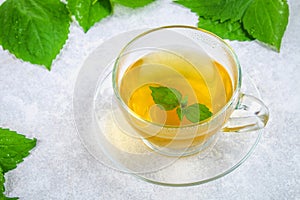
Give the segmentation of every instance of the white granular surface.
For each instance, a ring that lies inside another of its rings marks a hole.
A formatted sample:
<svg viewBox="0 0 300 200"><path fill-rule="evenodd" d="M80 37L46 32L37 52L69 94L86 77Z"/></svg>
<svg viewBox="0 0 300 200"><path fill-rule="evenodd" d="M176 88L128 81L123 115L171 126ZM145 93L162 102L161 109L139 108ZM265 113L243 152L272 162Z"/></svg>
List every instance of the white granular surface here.
<svg viewBox="0 0 300 200"><path fill-rule="evenodd" d="M82 64L89 54L104 41L117 34L134 29L176 24L197 25L197 17L187 9L175 4L170 0L159 0L147 6L134 10L119 6L115 8L114 15L98 23L85 35L82 30L76 23L72 23L69 38L61 53L54 62L50 72L38 66L22 62L0 48L0 125L38 139L38 145L18 168L6 174L6 194L11 197L17 196L24 200L43 199L86 199L226 199L300 199L300 189L299 185L300 175L299 137L300 129L300 91L299 87L300 69L300 21L300 2L296 0L290 0L290 20L282 42L281 52L277 53L268 49L256 42L230 42L239 57L244 72L248 73L258 87L266 104L270 110L270 121L264 131L264 135L254 152L246 162L236 170L223 178L203 185L183 188L176 188L160 186L145 182L134 177L108 168L96 161L86 150L78 138L73 120L72 105L72 97L76 78Z"/></svg>

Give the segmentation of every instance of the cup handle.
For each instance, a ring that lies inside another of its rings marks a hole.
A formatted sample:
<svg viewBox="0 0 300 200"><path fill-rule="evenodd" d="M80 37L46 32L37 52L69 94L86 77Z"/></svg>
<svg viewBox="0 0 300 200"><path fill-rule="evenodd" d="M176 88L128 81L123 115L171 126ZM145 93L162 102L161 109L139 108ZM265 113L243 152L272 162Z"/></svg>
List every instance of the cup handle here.
<svg viewBox="0 0 300 200"><path fill-rule="evenodd" d="M253 96L241 93L240 97L239 102L237 106L231 115L229 119L222 129L223 132L242 132L258 130L263 128L267 124L269 117L269 111L268 109L262 101Z"/></svg>

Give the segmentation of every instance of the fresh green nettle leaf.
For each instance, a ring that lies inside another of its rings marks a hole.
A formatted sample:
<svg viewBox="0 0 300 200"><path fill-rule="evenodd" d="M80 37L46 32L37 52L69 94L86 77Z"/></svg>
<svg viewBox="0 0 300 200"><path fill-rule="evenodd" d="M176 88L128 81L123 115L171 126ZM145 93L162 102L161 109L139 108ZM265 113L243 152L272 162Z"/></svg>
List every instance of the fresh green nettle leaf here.
<svg viewBox="0 0 300 200"><path fill-rule="evenodd" d="M211 19L213 21L219 20L221 22L227 21L228 20L237 21L241 19L245 11L249 5L253 0L225 0L227 1L221 0L175 0L173 1L184 6L190 9L192 10L190 11L197 13L199 17L200 16Z"/></svg>
<svg viewBox="0 0 300 200"><path fill-rule="evenodd" d="M69 13L64 3L59 0L6 0L0 7L0 45L18 58L36 64L43 65L50 69L52 62L59 53L66 41L68 36L70 23L70 18Z"/></svg>
<svg viewBox="0 0 300 200"><path fill-rule="evenodd" d="M134 8L146 6L146 5L151 3L155 1L156 0L111 0L112 3L116 3L124 6Z"/></svg>
<svg viewBox="0 0 300 200"><path fill-rule="evenodd" d="M188 104L188 96L183 97L182 99L182 94L177 90L174 88L170 88L161 86L155 87L151 86L149 87L152 92L151 94L154 101L157 104L163 109L167 111L172 110L176 108L176 112L180 120L182 120L184 116L190 121L194 123L196 123L206 119L212 116L212 114L206 106L202 104L196 103L189 106L187 106Z"/></svg>
<svg viewBox="0 0 300 200"><path fill-rule="evenodd" d="M232 22L231 20L223 21L225 22L220 22L220 20L214 21L210 19L206 19L203 17L199 17L199 20L198 27L209 31L214 33L220 37L232 40L247 41L255 39L250 35L248 33L243 27L241 23L238 21Z"/></svg>
<svg viewBox="0 0 300 200"><path fill-rule="evenodd" d="M29 151L36 145L36 139L29 139L24 136L17 133L16 132L5 129L0 128L0 200L8 200L19 199L17 198L9 198L4 196L6 195L3 194L5 190L4 185L5 179L4 177L4 173L15 168L16 168L17 164L23 161L24 158L29 155Z"/></svg>
<svg viewBox="0 0 300 200"><path fill-rule="evenodd" d="M208 108L204 105L199 103L196 103L184 108L184 114L188 120L194 123L196 123L204 120L212 116L212 114Z"/></svg>
<svg viewBox="0 0 300 200"><path fill-rule="evenodd" d="M71 14L75 16L76 19L85 32L87 32L95 23L108 16L112 13L112 8L111 4L109 0L68 0L67 2L67 6Z"/></svg>
<svg viewBox="0 0 300 200"><path fill-rule="evenodd" d="M65 43L68 37L71 15L74 15L76 19L86 33L95 23L112 14L114 3L133 8L142 7L156 0L67 0L67 5L59 0L6 0L0 7L0 45L18 58L36 64L43 65L50 70L53 61L57 56ZM198 27L203 28L215 33L221 37L233 40L249 40L256 39L270 46L278 51L280 50L281 42L288 22L289 10L287 0L209 0L172 0L190 9L199 16L199 22Z"/></svg>
<svg viewBox="0 0 300 200"><path fill-rule="evenodd" d="M53 61L59 53L68 38L69 29L71 20L71 15L74 15L76 19L86 33L95 23L112 14L112 4L117 3L128 7L135 8L147 5L155 0L77 0L67 0L67 5L59 0L6 0L0 7L0 45L18 58L36 64L43 65L50 70Z"/></svg>
<svg viewBox="0 0 300 200"><path fill-rule="evenodd" d="M172 110L180 105L180 102L182 98L182 96L179 91L173 88L163 87L156 87L150 86L150 90L153 92L151 94L153 99L155 103L159 105L165 110Z"/></svg>
<svg viewBox="0 0 300 200"><path fill-rule="evenodd" d="M281 42L283 36L288 22L289 10L288 5L286 0L253 0L246 11L244 16L242 19L244 27L253 37L264 43L269 45L274 48L278 51L280 50Z"/></svg>
<svg viewBox="0 0 300 200"><path fill-rule="evenodd" d="M225 1L221 0L209 0L211 1L203 0L175 0L173 1L188 8L199 16L199 20L198 27L203 28L215 33L224 39L237 40L242 40L240 41L256 39L270 46L278 51L280 51L281 41L288 23L289 10L288 5L286 0L229 0Z"/></svg>
<svg viewBox="0 0 300 200"><path fill-rule="evenodd" d="M0 128L0 166L2 169L4 173L17 167L17 164L23 161L24 158L29 155L29 151L36 145L36 139L29 139L24 136L17 133L16 132L5 129Z"/></svg>

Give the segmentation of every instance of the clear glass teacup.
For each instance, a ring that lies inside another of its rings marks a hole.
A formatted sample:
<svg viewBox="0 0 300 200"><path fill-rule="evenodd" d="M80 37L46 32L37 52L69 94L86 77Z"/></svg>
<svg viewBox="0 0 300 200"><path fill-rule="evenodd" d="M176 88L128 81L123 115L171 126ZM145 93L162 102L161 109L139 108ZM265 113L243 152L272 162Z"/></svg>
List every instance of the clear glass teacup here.
<svg viewBox="0 0 300 200"><path fill-rule="evenodd" d="M263 128L267 123L269 116L268 110L262 101L253 96L241 93L241 68L237 57L232 49L224 40L209 32L198 28L187 26L167 26L150 30L139 35L132 40L123 48L114 64L113 75L113 83L114 92L122 114L127 123L131 125L146 145L158 153L170 156L187 156L202 151L212 144L216 138L218 132L243 132L257 130ZM118 116L115 116L120 127L124 126L122 120L118 121Z"/></svg>

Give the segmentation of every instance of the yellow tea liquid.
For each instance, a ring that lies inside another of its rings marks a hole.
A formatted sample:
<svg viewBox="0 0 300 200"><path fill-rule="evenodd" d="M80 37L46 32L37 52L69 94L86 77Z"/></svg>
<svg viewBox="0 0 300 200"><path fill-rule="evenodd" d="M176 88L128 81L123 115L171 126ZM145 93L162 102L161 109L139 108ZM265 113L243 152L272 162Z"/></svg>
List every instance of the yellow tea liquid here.
<svg viewBox="0 0 300 200"><path fill-rule="evenodd" d="M200 55L193 51L185 51L184 48L180 54L166 51L158 51L146 53L131 65L124 73L120 87L120 95L127 104L129 108L143 119L153 123L177 127L192 123L184 117L181 122L176 112L176 109L169 111L165 111L155 104L151 95L150 86L162 86L176 89L181 93L183 97L187 96L189 105L196 103L204 104L214 114L220 110L230 99L233 92L232 81L229 74L223 66L217 62L212 60L206 55ZM165 137L159 133L157 135L148 137L147 139L159 146L165 146L175 138L169 137ZM196 141L202 141L206 136L202 134L202 135L193 139ZM180 146L185 146L181 144Z"/></svg>

